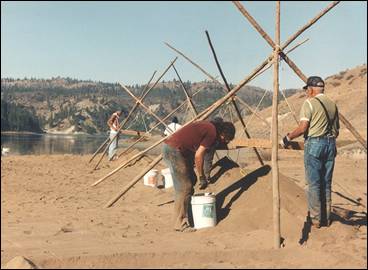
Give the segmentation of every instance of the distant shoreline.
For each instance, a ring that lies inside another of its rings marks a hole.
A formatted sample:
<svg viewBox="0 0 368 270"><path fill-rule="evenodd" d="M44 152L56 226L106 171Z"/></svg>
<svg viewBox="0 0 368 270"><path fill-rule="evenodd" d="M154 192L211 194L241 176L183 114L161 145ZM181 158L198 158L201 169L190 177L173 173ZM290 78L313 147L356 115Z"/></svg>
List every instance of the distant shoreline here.
<svg viewBox="0 0 368 270"><path fill-rule="evenodd" d="M73 136L74 135L76 136L81 135L96 136L96 137L105 135L104 133L98 134L90 134L82 132L73 133L61 132L44 132L40 133L27 131L1 131L1 135L69 135Z"/></svg>
<svg viewBox="0 0 368 270"><path fill-rule="evenodd" d="M48 134L45 132L41 133L26 131L1 131L1 135L19 135L17 134L22 135L39 135Z"/></svg>

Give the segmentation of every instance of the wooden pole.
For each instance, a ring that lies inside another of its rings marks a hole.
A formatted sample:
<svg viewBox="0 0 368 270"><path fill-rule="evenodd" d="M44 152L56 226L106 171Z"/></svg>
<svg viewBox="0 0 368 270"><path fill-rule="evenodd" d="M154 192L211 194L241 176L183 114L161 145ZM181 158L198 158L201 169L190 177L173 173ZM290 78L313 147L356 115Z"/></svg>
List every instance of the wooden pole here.
<svg viewBox="0 0 368 270"><path fill-rule="evenodd" d="M196 67L203 73L207 76L212 80L217 82L221 85L222 84L218 82L217 79L215 78L207 72L201 67L185 55L181 52L169 44L170 43L164 42L165 44L166 45L173 50L183 57L189 62Z"/></svg>
<svg viewBox="0 0 368 270"><path fill-rule="evenodd" d="M143 137L142 137L138 139L125 149L124 149L122 153L120 153L118 157L119 157L125 153L129 150L135 145L144 139ZM166 116L162 121L165 121L176 112L187 103L185 102L183 102L183 103ZM149 133L161 124L160 122L159 122L150 129L150 130L146 132Z"/></svg>
<svg viewBox="0 0 368 270"><path fill-rule="evenodd" d="M365 149L366 151L367 149L367 143L354 127L351 124L340 112L339 114L339 118L352 133L354 136L360 143Z"/></svg>
<svg viewBox="0 0 368 270"><path fill-rule="evenodd" d="M162 154L158 156L148 165L149 166L145 168L128 184L115 196L108 202L106 204L104 207L106 208L110 207L118 200L132 187L150 170L159 163L162 159Z"/></svg>
<svg viewBox="0 0 368 270"><path fill-rule="evenodd" d="M296 123L299 124L299 122L296 115L294 110L291 108L291 106L288 101L283 91L280 91L290 111L291 112Z"/></svg>
<svg viewBox="0 0 368 270"><path fill-rule="evenodd" d="M107 143L108 143L110 139L108 136L107 138L100 146L95 152L92 156L88 163L91 163L94 158L106 144Z"/></svg>
<svg viewBox="0 0 368 270"><path fill-rule="evenodd" d="M162 121L160 117L159 117L150 109L145 105L143 104L142 100L138 99L126 86L121 83L120 84L125 91L131 96L150 114L166 127L169 131L173 132L164 121Z"/></svg>
<svg viewBox="0 0 368 270"><path fill-rule="evenodd" d="M339 3L341 1L335 1L329 5L305 25L301 28L285 42L284 43L281 47L281 50L283 50L291 43L301 34L310 27L314 24L323 16Z"/></svg>
<svg viewBox="0 0 368 270"><path fill-rule="evenodd" d="M265 90L263 95L256 107L254 111L257 112L261 105L267 93L267 90ZM246 124L247 128L248 126L252 120L255 115L255 114L254 112L248 120ZM268 127L268 123L266 120L266 124ZM271 127L270 125L269 127ZM270 129L271 131L271 128Z"/></svg>
<svg viewBox="0 0 368 270"><path fill-rule="evenodd" d="M272 149L273 145L273 144L271 140L263 139L239 139L239 138L231 141L227 146L228 150L235 149L244 148L255 147L259 148ZM300 141L290 141L289 145L284 149L279 145L279 147L283 150L288 149L289 150L304 150L304 142Z"/></svg>
<svg viewBox="0 0 368 270"><path fill-rule="evenodd" d="M225 76L220 65L215 51L210 38L208 31L207 30L205 31L210 47L212 52L218 69L226 87L227 92L229 92L231 91L230 86L229 86ZM244 131L248 139L252 138L251 137L246 128L246 126L242 117L239 109L234 99L232 98L231 97L231 102L234 107L240 122L241 122ZM254 151L259 161L262 166L264 165L264 163L261 157L261 156L257 150L257 148L253 148Z"/></svg>
<svg viewBox="0 0 368 270"><path fill-rule="evenodd" d="M184 84L181 79L181 78L174 65L173 64L173 68L178 78L182 88L186 96L187 101L194 115L197 115L198 113L194 106L194 105L191 98L188 93L187 89L185 88Z"/></svg>
<svg viewBox="0 0 368 270"><path fill-rule="evenodd" d="M117 133L109 143L106 147L102 155L97 164L96 164L94 169L97 169L98 166L102 160L108 149L111 144L114 140L119 134L120 130L124 128L127 123L129 118L138 107L139 105L140 104L136 103L128 116L123 122L120 127ZM143 100L147 95L156 85L167 72L177 59L179 57L176 57L169 65L156 81L142 96L141 98L142 102Z"/></svg>
<svg viewBox="0 0 368 270"><path fill-rule="evenodd" d="M274 89L272 107L272 131L271 135L272 139L272 166L273 200L273 220L274 242L274 248L279 250L281 237L280 234L280 205L279 182L278 152L278 103L279 81L279 63L278 63L280 39L280 1L276 1L276 22L275 37L276 45L274 51L274 61L273 66L274 78L273 87Z"/></svg>

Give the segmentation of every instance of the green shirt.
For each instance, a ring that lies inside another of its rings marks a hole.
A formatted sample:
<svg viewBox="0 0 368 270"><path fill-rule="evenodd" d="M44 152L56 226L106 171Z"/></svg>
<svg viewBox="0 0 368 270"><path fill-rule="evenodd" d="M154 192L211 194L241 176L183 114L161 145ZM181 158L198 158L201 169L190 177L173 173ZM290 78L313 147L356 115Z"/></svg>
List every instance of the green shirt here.
<svg viewBox="0 0 368 270"><path fill-rule="evenodd" d="M336 104L330 99L325 95L321 93L312 98L308 98L303 104L300 113L300 121L309 121L309 128L307 131L307 137L317 137L327 135L328 127L328 119L326 118L326 114L322 106L316 98L317 97L324 105L328 113L330 119L333 119L332 126L332 136L337 137L339 133L339 119Z"/></svg>

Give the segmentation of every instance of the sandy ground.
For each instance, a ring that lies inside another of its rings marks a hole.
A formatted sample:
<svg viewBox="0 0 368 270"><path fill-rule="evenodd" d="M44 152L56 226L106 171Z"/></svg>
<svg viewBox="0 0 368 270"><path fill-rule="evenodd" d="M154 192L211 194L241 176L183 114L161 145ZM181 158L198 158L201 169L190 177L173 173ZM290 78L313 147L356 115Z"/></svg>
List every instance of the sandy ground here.
<svg viewBox="0 0 368 270"><path fill-rule="evenodd" d="M108 163L104 161L100 169L93 171L93 162L89 164L90 155L13 156L1 157L1 266L14 257L21 254L43 268L251 268L367 268L367 218L366 214L367 196L367 165L366 154L355 156L341 154L337 157L333 188L334 221L329 228L309 229L305 224L306 206L303 177L304 173L302 155L295 151L280 151L281 234L284 246L278 250L273 249L272 192L272 178L269 166L261 167L254 156L234 151L229 156L242 167L235 167L226 157L212 172L215 182L206 189L216 194L218 223L215 227L203 229L190 233L180 233L172 230L173 188L162 189L145 186L142 179L111 208L102 207L146 166L154 156L144 157L133 165L120 171L95 187L90 187L93 183L120 165L124 158ZM160 163L156 168L161 169L166 167Z"/></svg>

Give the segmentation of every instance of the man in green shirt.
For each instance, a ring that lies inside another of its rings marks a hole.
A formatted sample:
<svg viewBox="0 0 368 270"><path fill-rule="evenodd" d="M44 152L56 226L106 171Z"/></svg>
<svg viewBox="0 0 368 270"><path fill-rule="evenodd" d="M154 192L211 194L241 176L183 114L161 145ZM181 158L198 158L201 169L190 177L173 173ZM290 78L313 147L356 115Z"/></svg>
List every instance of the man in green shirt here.
<svg viewBox="0 0 368 270"><path fill-rule="evenodd" d="M307 81L307 85L302 88L306 90L307 98L301 107L299 126L294 130L286 135L281 141L281 145L285 147L288 145L289 141L304 134L305 141L304 154L305 176L308 187L307 193L308 205L308 214L312 226L318 228L322 225L330 226L331 200L331 186L336 154L336 139L339 134L339 121L338 110L336 104L324 94L324 81L319 76L310 76Z"/></svg>

